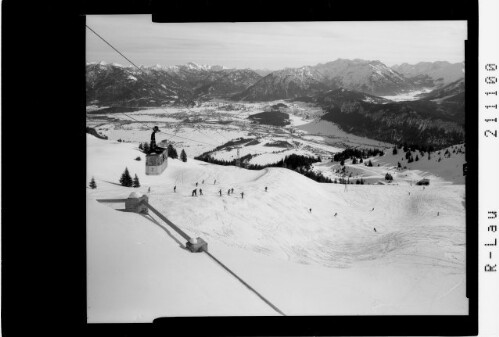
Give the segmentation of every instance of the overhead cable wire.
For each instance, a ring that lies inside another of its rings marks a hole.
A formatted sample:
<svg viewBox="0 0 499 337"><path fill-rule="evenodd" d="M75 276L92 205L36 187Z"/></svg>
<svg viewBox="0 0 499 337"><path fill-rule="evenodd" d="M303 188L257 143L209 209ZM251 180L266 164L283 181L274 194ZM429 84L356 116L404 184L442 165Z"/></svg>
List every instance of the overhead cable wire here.
<svg viewBox="0 0 499 337"><path fill-rule="evenodd" d="M143 70L127 57L116 48L100 35L87 25L85 26L92 32L100 39L115 51L131 64L139 70L142 74L146 74ZM185 139L196 142L201 143L212 146L218 146L213 144L205 142L194 140L186 137L178 136L176 135L176 131L173 135L160 130L159 133L162 133L171 136ZM120 113L132 119L145 126L147 127L145 128L151 128L145 124L126 114L122 112ZM130 90L140 95L141 94L131 88L127 88ZM213 139L214 138L209 136L205 134L203 134L209 138ZM187 107L188 112L192 112L192 110L191 110ZM168 111L162 108L160 108L164 111L168 113ZM146 82L145 83L151 86L152 85Z"/></svg>
<svg viewBox="0 0 499 337"><path fill-rule="evenodd" d="M214 146L216 147L217 145L200 141L192 139L185 137L180 136L167 133L163 131L159 131L157 132L162 133L171 136L186 139L195 142L202 143L207 145ZM151 128L150 127L134 118L124 113L120 113L130 118L147 127L147 128Z"/></svg>

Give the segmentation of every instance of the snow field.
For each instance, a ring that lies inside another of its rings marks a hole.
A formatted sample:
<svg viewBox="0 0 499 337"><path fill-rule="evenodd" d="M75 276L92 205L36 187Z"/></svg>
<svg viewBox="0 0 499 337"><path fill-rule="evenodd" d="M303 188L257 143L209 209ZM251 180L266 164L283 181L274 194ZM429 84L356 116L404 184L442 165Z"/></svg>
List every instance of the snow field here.
<svg viewBox="0 0 499 337"><path fill-rule="evenodd" d="M92 200L100 198L126 198L134 189L149 194L149 202L169 219L192 236L200 236L208 242L210 251L287 314L467 314L467 301L465 297L465 230L464 185L458 184L459 156L455 154L441 161L413 162L415 170L396 171L392 167L403 153L393 156L388 149L385 156L373 158L374 167L357 166L374 177L384 175L387 169L393 170L396 186L348 185L320 184L290 170L275 168L254 171L228 166L219 166L193 160L189 149L187 163L169 159L168 167L161 176L145 176L145 155L136 150L137 144L101 140L87 135L87 180L94 176L99 188L88 191L87 232L89 321L100 322L150 321L157 316L208 315L267 315L275 313L228 274L205 259L205 254L191 254L179 248L172 230L169 235L155 223L139 215L115 211L124 205L99 205ZM125 167L139 177L142 187L135 189L119 186L118 180ZM431 185L424 188L408 184L420 176L432 176ZM197 181L204 195L196 197L190 195ZM319 163L325 168L330 170L334 163ZM234 194L227 196L228 188L234 188ZM189 273L193 270L201 270L201 274ZM378 159L384 167L376 167Z"/></svg>
<svg viewBox="0 0 499 337"><path fill-rule="evenodd" d="M169 159L168 167L161 176L144 176L144 162L136 162L129 154L128 164L108 163L103 165L113 170L114 175L93 176L105 182L116 181L126 164L131 174L137 174L145 190L151 185L150 202L172 221L198 234L215 238L229 244L277 255L301 262L322 264L330 266L347 266L356 260L377 259L391 252L407 248L405 241L417 234L413 229L421 226L421 222L451 222L464 229L464 209L462 205L464 185L430 185L423 190L421 186L406 186L347 185L333 184L320 184L290 170L279 168L269 168L259 171L252 171L230 166L223 167L189 159L187 163ZM196 181L203 190L203 197L191 197ZM97 162L101 164L110 153L101 152ZM438 210L445 210L445 218L436 218ZM130 190L117 185L117 193ZM234 188L234 195L227 196L228 188ZM130 144L118 144L125 152ZM96 168L89 162L89 173ZM177 192L173 194L173 186L177 186ZM373 233L374 226L380 234ZM240 192L245 194L243 203ZM263 191L266 185L270 192ZM374 206L375 212L369 212ZM220 188L223 196L219 195Z"/></svg>
<svg viewBox="0 0 499 337"><path fill-rule="evenodd" d="M388 96L380 96L380 97L391 100L392 101L398 102L403 101L413 101L419 99L418 95L430 92L431 91L436 88L425 88L418 90L410 91L396 95Z"/></svg>
<svg viewBox="0 0 499 337"><path fill-rule="evenodd" d="M87 199L87 294L88 322L101 323L151 322L155 318L163 316L228 315L276 315L274 311L215 263L205 254L193 254L179 246L172 234L173 230L162 227L147 217L138 214L118 212L91 199Z"/></svg>

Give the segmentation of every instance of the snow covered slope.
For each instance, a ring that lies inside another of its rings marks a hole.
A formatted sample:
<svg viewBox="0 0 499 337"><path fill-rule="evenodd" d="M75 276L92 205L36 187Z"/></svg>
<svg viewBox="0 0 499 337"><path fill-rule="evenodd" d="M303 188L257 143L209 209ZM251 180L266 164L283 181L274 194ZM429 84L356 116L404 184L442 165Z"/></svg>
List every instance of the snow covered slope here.
<svg viewBox="0 0 499 337"><path fill-rule="evenodd" d="M172 230L164 228L152 218L138 214L118 212L91 199L87 199L87 290L88 322L150 322L157 317L168 316L205 315L209 312L213 315L275 315L274 311L204 254L193 254L179 246L186 244L172 236Z"/></svg>
<svg viewBox="0 0 499 337"><path fill-rule="evenodd" d="M464 184L463 167L465 161L464 144L452 146L435 152L421 154L421 151L411 151L412 158L419 158L409 163L402 149L398 149L397 155L392 153L393 148L386 149L384 155L371 157L363 160L363 163L352 164L352 159L345 160L346 174L338 173L342 168L339 162L330 162L316 163L313 165L315 170L332 179L343 177L349 177L354 184L357 179L362 178L365 182L370 184L379 182L386 183L385 178L386 173L390 173L394 179L392 184L398 184L411 185L424 178L430 179L430 184ZM370 160L373 163L372 167L364 165ZM403 167L398 169L398 163Z"/></svg>
<svg viewBox="0 0 499 337"><path fill-rule="evenodd" d="M152 205L191 236L200 236L209 243L209 251L288 315L395 314L467 314L467 301L465 294L465 225L464 186L443 181L426 187L403 185L349 185L346 191L343 185L318 183L290 170L279 168L252 171L230 166L219 166L190 159L185 163L172 159L161 176L145 176L144 161L134 161L135 156L144 156L134 149L137 145L101 140L87 135L88 180L94 176L98 186L95 190L88 189L87 234L89 321L151 321L154 317L192 315L267 315L276 313L261 301L205 255L189 253L179 247L183 240L170 230L171 236L157 224L141 216L118 211L123 205L98 205L93 200L101 198L126 198L134 189L146 193L150 186L149 200ZM135 189L119 186L117 182L125 167L139 177L142 187ZM196 181L204 196L191 197ZM234 188L234 194L227 196L228 188Z"/></svg>

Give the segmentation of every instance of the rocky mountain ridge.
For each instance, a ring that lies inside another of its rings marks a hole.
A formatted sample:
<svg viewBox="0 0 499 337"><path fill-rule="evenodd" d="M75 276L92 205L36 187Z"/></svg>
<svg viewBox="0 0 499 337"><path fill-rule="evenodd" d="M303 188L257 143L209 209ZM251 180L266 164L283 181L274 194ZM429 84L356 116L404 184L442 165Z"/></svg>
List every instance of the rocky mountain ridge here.
<svg viewBox="0 0 499 337"><path fill-rule="evenodd" d="M247 101L266 101L280 99L293 99L299 97L312 96L320 92L342 88L377 96L394 95L423 88L441 87L454 77L462 78L464 74L459 77L459 64L451 64L447 62L421 63L414 65L403 64L399 66L389 67L379 61L337 59L326 63L296 68L288 68L271 72L263 76L250 69L231 69L218 65L202 65L192 62L183 65L167 66L160 65L136 67L104 62L87 64L87 104L107 104L142 105L191 104L196 100L204 100L218 97L227 99ZM256 70L263 75L268 71Z"/></svg>

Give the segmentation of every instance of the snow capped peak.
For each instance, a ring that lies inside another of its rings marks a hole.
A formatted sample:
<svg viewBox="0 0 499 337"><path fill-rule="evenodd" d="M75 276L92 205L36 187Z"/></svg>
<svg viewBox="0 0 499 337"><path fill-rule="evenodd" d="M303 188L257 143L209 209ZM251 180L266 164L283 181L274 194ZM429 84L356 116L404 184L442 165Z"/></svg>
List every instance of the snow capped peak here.
<svg viewBox="0 0 499 337"><path fill-rule="evenodd" d="M205 65L201 65L194 62L190 62L185 65L190 69L199 70L205 70L209 69L209 66Z"/></svg>
<svg viewBox="0 0 499 337"><path fill-rule="evenodd" d="M194 62L189 62L185 65L188 69L197 70L202 70L206 71L211 70L217 70L230 69L228 68L223 66L217 65L204 65L198 64Z"/></svg>

